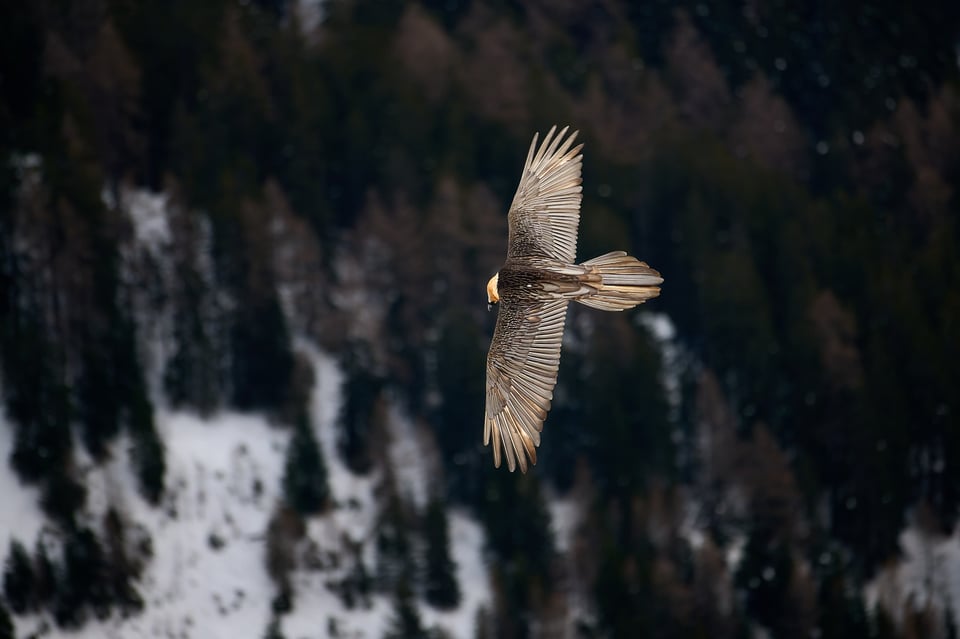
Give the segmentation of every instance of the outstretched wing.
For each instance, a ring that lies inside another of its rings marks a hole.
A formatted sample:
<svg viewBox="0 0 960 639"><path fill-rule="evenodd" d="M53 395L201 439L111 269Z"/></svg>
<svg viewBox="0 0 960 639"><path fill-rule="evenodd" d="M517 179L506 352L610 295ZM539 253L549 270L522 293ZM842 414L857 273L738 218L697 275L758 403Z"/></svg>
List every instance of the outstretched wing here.
<svg viewBox="0 0 960 639"><path fill-rule="evenodd" d="M552 299L546 301L532 300L528 302L502 300L487 362L486 403L484 437L484 445L489 444L492 436L495 466L500 467L502 447L511 473L519 463L521 471L526 472L528 457L532 464L536 464L536 448L540 442L540 431L550 408L557 377L568 300Z"/></svg>
<svg viewBox="0 0 960 639"><path fill-rule="evenodd" d="M574 133L564 140L568 126L554 137L556 129L554 125L537 150L538 133L533 138L517 191L510 208L508 219L509 224L508 257L538 256L551 258L571 264L575 260L580 208L582 196L581 176L583 144L571 148L578 132Z"/></svg>

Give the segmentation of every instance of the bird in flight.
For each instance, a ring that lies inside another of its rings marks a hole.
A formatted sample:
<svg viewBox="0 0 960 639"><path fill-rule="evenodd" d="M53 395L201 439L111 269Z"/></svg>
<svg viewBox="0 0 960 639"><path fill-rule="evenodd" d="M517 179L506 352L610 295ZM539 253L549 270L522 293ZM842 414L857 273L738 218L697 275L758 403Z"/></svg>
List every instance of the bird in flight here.
<svg viewBox="0 0 960 639"><path fill-rule="evenodd" d="M537 148L538 134L534 136L508 216L509 232L506 262L487 284L488 308L499 305L497 322L487 358L484 446L493 442L494 465L500 467L503 455L511 472L536 463L541 430L551 404L558 371L567 306L570 300L605 311L624 311L659 295L662 278L657 271L623 251L610 252L577 265L575 259L582 193L582 144L573 147L578 131L565 138L569 126L556 135L555 125Z"/></svg>

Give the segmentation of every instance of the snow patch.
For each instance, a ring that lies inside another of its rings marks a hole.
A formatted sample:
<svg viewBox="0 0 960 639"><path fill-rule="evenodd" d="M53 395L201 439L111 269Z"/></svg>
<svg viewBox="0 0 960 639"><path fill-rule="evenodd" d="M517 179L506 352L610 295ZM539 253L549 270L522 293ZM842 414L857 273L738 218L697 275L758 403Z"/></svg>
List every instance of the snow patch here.
<svg viewBox="0 0 960 639"><path fill-rule="evenodd" d="M669 316L665 313L645 311L637 314L635 320L649 330L659 347L663 359L662 380L668 402L674 417L679 409L681 401L681 391L680 382L684 369L681 349L676 340L676 328Z"/></svg>
<svg viewBox="0 0 960 639"><path fill-rule="evenodd" d="M295 5L295 10L300 23L302 33L307 36L312 35L322 22L326 13L326 0L298 0Z"/></svg>
<svg viewBox="0 0 960 639"><path fill-rule="evenodd" d="M453 637L467 639L475 635L475 626L478 612L482 608L490 609L492 605L492 590L487 566L482 551L485 541L481 526L464 512L453 509L448 514L452 558L456 565L456 575L461 593L461 602L457 609L447 612L441 612L427 606L420 607L424 626L428 628L435 625L444 629Z"/></svg>
<svg viewBox="0 0 960 639"><path fill-rule="evenodd" d="M322 449L328 472L328 479L333 497L340 504L353 505L348 509L337 509L329 516L337 530L348 535L350 539L357 541L372 537L376 519L376 509L371 507L374 500L374 487L379 477L377 471L365 476L354 474L337 453L337 432L336 421L341 408L344 377L335 359L327 354L321 352L307 340L295 340L295 348L308 359L314 369L315 383L310 396L310 414L315 436Z"/></svg>
<svg viewBox="0 0 960 639"><path fill-rule="evenodd" d="M137 244L148 249L155 256L160 256L172 240L167 210L168 196L163 193L156 193L141 189L123 191L123 206L129 214L133 223L135 240Z"/></svg>
<svg viewBox="0 0 960 639"><path fill-rule="evenodd" d="M580 523L577 505L571 497L557 498L548 501L548 505L555 542L558 552L565 553L570 550L577 527Z"/></svg>
<svg viewBox="0 0 960 639"><path fill-rule="evenodd" d="M960 618L960 526L956 527L952 535L945 536L924 531L912 524L901 533L899 539L902 557L881 570L865 588L864 595L868 610L875 610L878 605L883 607L901 628L907 611L931 611L934 624L943 624L946 610L950 611L954 620ZM934 632L934 636L946 636L946 628L939 628L940 633Z"/></svg>
<svg viewBox="0 0 960 639"><path fill-rule="evenodd" d="M40 494L36 488L22 483L12 467L10 461L14 446L14 426L8 421L4 410L0 406L0 566L6 560L11 541L15 539L24 545L28 552L32 553L35 541L41 531L47 524L45 516L39 507Z"/></svg>
<svg viewBox="0 0 960 639"><path fill-rule="evenodd" d="M426 508L429 498L429 481L424 454L424 444L420 442L417 430L411 419L402 410L396 401L389 401L387 424L391 440L389 451L390 461L393 467L400 495L411 501L418 510L422 511Z"/></svg>

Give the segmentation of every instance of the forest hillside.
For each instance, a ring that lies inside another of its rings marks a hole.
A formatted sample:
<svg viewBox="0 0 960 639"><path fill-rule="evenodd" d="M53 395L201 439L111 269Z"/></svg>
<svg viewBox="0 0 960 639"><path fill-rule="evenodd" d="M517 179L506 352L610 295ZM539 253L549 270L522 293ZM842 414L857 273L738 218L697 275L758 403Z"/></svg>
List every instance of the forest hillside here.
<svg viewBox="0 0 960 639"><path fill-rule="evenodd" d="M0 637L391 637L948 638L960 633L960 193L960 5L952 3L661 2L541 0L208 0L39 0L0 8ZM536 467L524 475L497 470L482 440L485 356L497 314L487 312L484 285L505 258L506 215L531 138L556 124L578 129L584 146L580 259L622 248L655 266L665 278L661 297L625 314L570 309L557 388Z"/></svg>

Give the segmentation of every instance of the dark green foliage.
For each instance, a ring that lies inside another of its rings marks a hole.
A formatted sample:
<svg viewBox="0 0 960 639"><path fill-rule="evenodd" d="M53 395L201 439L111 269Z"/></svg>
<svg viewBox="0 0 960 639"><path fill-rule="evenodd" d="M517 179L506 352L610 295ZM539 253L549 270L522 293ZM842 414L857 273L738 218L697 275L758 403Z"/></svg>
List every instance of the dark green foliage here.
<svg viewBox="0 0 960 639"><path fill-rule="evenodd" d="M384 386L384 379L370 371L372 364L365 346L361 344L350 344L346 347L343 364L346 379L343 390L344 398L339 421L341 430L338 442L340 452L350 468L356 472L363 473L368 472L371 467L369 444L375 425L377 403Z"/></svg>
<svg viewBox="0 0 960 639"><path fill-rule="evenodd" d="M83 369L76 391L76 399L81 427L81 437L87 449L95 459L101 460L106 456L107 445L120 430L120 405L118 394L121 374L110 360L110 345L96 342L92 339L87 339L83 349Z"/></svg>
<svg viewBox="0 0 960 639"><path fill-rule="evenodd" d="M344 605L349 609L353 609L357 607L366 608L371 607L370 595L375 585L374 580L370 574L363 558L363 548L361 544L350 544L349 568L344 578L338 585L338 592Z"/></svg>
<svg viewBox="0 0 960 639"><path fill-rule="evenodd" d="M283 634L279 616L273 616L269 622L264 635L263 634L264 639L285 639L285 635Z"/></svg>
<svg viewBox="0 0 960 639"><path fill-rule="evenodd" d="M403 577L398 582L394 591L394 607L393 616L387 631L384 635L384 639L427 639L428 635L423 626L413 593L407 577Z"/></svg>
<svg viewBox="0 0 960 639"><path fill-rule="evenodd" d="M42 490L41 505L45 513L56 521L68 526L72 526L76 512L85 504L87 492L86 487L75 478L68 469L57 468L50 471L50 476L45 480Z"/></svg>
<svg viewBox="0 0 960 639"><path fill-rule="evenodd" d="M283 478L284 499L301 515L310 515L320 512L326 508L331 498L328 482L327 471L321 450L307 416L303 415L298 421L288 447Z"/></svg>
<svg viewBox="0 0 960 639"><path fill-rule="evenodd" d="M102 549L93 532L84 527L70 535L64 542L62 572L57 591L57 598L54 604L54 615L57 622L61 627L78 627L86 621L89 611L88 604L94 605L99 613L106 614L107 585L104 578Z"/></svg>
<svg viewBox="0 0 960 639"><path fill-rule="evenodd" d="M106 549L91 529L82 527L70 531L64 541L62 562L53 607L54 618L60 627L71 628L82 626L91 611L97 619L106 619L114 608L119 608L125 615L143 608L143 602L132 581L138 574L138 560L127 555L124 540L125 530L122 522L115 511L107 514L106 524Z"/></svg>
<svg viewBox="0 0 960 639"><path fill-rule="evenodd" d="M428 603L439 609L455 608L460 602L459 584L455 577L456 566L450 556L449 524L444 504L440 499L435 497L428 504L424 520L424 537L426 545L424 572L424 597Z"/></svg>
<svg viewBox="0 0 960 639"><path fill-rule="evenodd" d="M205 273L204 262L207 257L207 236L209 217L189 209L182 203L178 182L170 179L165 186L170 193L171 230L175 249L170 256L175 285L170 300L172 311L171 353L163 373L164 389L172 406L192 408L205 415L213 411L223 400L222 393L225 374L223 360L224 340L217 337L222 331L223 318L214 299L215 291L208 279L213 273Z"/></svg>
<svg viewBox="0 0 960 639"><path fill-rule="evenodd" d="M649 550L632 556L622 548L607 543L604 548L600 559L599 570L593 595L598 605L599 625L613 636L628 636L639 628L649 629L654 628L650 584Z"/></svg>
<svg viewBox="0 0 960 639"><path fill-rule="evenodd" d="M391 491L388 496L377 527L376 546L377 554L376 579L378 588L385 592L395 592L401 582L417 574L416 560L413 553L411 514L407 511L407 507L397 495L395 491ZM410 587L409 581L405 587Z"/></svg>
<svg viewBox="0 0 960 639"><path fill-rule="evenodd" d="M138 479L140 492L151 503L157 504L162 496L166 469L165 450L155 426L152 406L145 396L133 405L130 423L130 431L132 443L130 452L134 470Z"/></svg>
<svg viewBox="0 0 960 639"><path fill-rule="evenodd" d="M531 474L518 476L493 470L492 464L488 467L487 492L481 513L486 533L486 541L496 567L493 575L496 587L502 594L502 606L498 609L496 617L497 637L527 637L531 631L529 626L535 600L548 594L553 586L553 563L555 555L554 541L550 527L550 519L536 475Z"/></svg>
<svg viewBox="0 0 960 639"><path fill-rule="evenodd" d="M233 402L239 409L277 409L283 404L291 377L294 362L285 320L276 297L246 307L236 316L231 335Z"/></svg>
<svg viewBox="0 0 960 639"><path fill-rule="evenodd" d="M41 537L37 541L34 552L33 561L35 576L35 585L34 594L37 606L49 608L56 596L57 582L57 575L56 568L47 551Z"/></svg>
<svg viewBox="0 0 960 639"><path fill-rule="evenodd" d="M447 476L451 495L470 504L478 500L483 488L481 482L484 476L480 468L490 462L480 445L482 433L478 433L475 425L482 424L485 362L489 339L469 317L462 313L452 312L442 326L440 336L436 346L436 381L441 401L431 421L441 451L448 464Z"/></svg>
<svg viewBox="0 0 960 639"><path fill-rule="evenodd" d="M0 600L0 639L16 639L15 628L10 614L3 602Z"/></svg>
<svg viewBox="0 0 960 639"><path fill-rule="evenodd" d="M744 552L744 557L738 566L735 578L735 583L739 591L744 593L746 611L749 616L767 628L776 636L784 636L784 624L790 624L792 620L789 610L788 590L793 569L793 565L788 546L781 540L770 536L765 530L754 530L748 539Z"/></svg>
<svg viewBox="0 0 960 639"><path fill-rule="evenodd" d="M52 345L32 316L18 317L18 313L3 314L3 335L4 394L8 415L16 425L14 446L11 461L20 476L30 481L38 481L54 468L62 468L68 458L72 440L69 427L69 401L67 389L60 379L61 375L53 363Z"/></svg>
<svg viewBox="0 0 960 639"><path fill-rule="evenodd" d="M122 614L126 615L141 611L145 603L134 585L135 579L140 575L146 556L131 556L127 541L128 531L124 519L116 509L110 508L104 517L104 528L103 543L105 550L103 559L106 584L109 590L106 606L119 608Z"/></svg>
<svg viewBox="0 0 960 639"><path fill-rule="evenodd" d="M869 636L869 620L862 597L851 586L851 572L845 563L841 554L824 551L815 559L821 572L817 606L820 612L818 624L824 636Z"/></svg>
<svg viewBox="0 0 960 639"><path fill-rule="evenodd" d="M188 294L184 307L175 315L172 338L174 349L164 371L164 388L172 405L176 407L194 407L203 414L211 412L217 405L219 397L220 378L216 363L218 355L209 332L210 328L201 314L202 298ZM199 279L193 272L189 279Z"/></svg>
<svg viewBox="0 0 960 639"><path fill-rule="evenodd" d="M663 389L659 380L660 358L647 332L630 325L623 316L605 316L595 319L584 354L572 353L568 365L561 371L564 395L571 397L558 409L559 419L550 422L557 430L544 446L545 454L555 446L560 450L559 467L554 470L566 485L571 479L576 459L583 454L589 461L593 477L607 496L634 494L641 491L650 477L670 475L672 469L674 454Z"/></svg>
<svg viewBox="0 0 960 639"><path fill-rule="evenodd" d="M491 470L486 497L482 515L487 534L487 543L496 556L506 565L513 563L522 564L525 570L542 581L544 585L548 584L554 553L554 545L550 524L550 517L545 504L539 481L531 474L518 476Z"/></svg>
<svg viewBox="0 0 960 639"><path fill-rule="evenodd" d="M4 564L3 577L3 592L7 601L14 612L22 614L34 607L35 578L34 569L29 555L23 545L18 541L12 540L7 558Z"/></svg>

